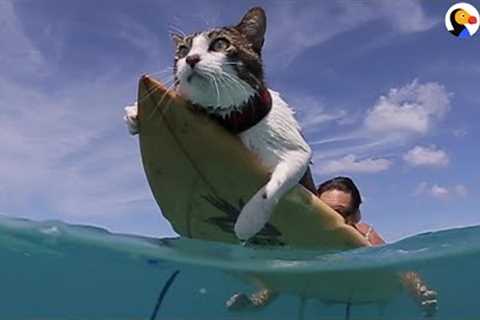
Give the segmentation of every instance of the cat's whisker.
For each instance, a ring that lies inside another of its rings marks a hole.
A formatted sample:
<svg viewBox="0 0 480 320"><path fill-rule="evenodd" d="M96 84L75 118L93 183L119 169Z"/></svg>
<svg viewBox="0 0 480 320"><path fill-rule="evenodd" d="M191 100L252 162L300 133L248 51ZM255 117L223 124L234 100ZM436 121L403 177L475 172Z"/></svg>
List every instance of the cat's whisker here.
<svg viewBox="0 0 480 320"><path fill-rule="evenodd" d="M151 96L151 95L159 90L157 87L155 87L147 91L147 94L142 97L137 103L139 104L141 103Z"/></svg>
<svg viewBox="0 0 480 320"><path fill-rule="evenodd" d="M163 83L166 84L170 84L175 78L173 74L167 74L167 70L163 70L165 71L153 72L147 72L143 74L150 76L154 76ZM162 74L163 72L163 76Z"/></svg>
<svg viewBox="0 0 480 320"><path fill-rule="evenodd" d="M163 71L175 69L174 68L173 66L167 66L164 68L159 70L159 71Z"/></svg>
<svg viewBox="0 0 480 320"><path fill-rule="evenodd" d="M173 73L174 68L173 67L169 67L167 68L157 72L147 73L149 75L161 75L167 73Z"/></svg>
<svg viewBox="0 0 480 320"><path fill-rule="evenodd" d="M222 72L222 70L219 65L217 68L209 66L204 66L203 68L206 73L210 75L216 90L217 98L217 106L221 105L220 104L220 101L224 101L220 98L222 98L222 93L224 91L219 89L222 87L226 87L221 84L226 82L225 81L221 81L221 77L218 76L218 71ZM229 95L231 103L229 104L233 105L234 103L233 98L232 100L231 95Z"/></svg>
<svg viewBox="0 0 480 320"><path fill-rule="evenodd" d="M175 78L173 77L168 78L170 79L160 79L163 84L168 87L169 86L174 82L175 82Z"/></svg>
<svg viewBox="0 0 480 320"><path fill-rule="evenodd" d="M257 85L260 86L262 85L262 81L255 76L255 75L250 73L249 76L255 80Z"/></svg>
<svg viewBox="0 0 480 320"><path fill-rule="evenodd" d="M217 106L221 105L220 104L220 91L218 86L217 81L215 77L212 78L214 81L217 97Z"/></svg>
<svg viewBox="0 0 480 320"><path fill-rule="evenodd" d="M199 69L203 75L208 76L209 79L213 79L215 78L217 73L215 68L207 65L204 65Z"/></svg>
<svg viewBox="0 0 480 320"><path fill-rule="evenodd" d="M158 103L156 104L154 109L150 115L151 116L147 119L150 120L151 120L158 109L158 108L163 102L165 98L169 96L169 94L173 88L174 88L177 83L175 82L171 85L170 85L162 96ZM168 110L169 106L167 106L163 112L165 113Z"/></svg>
<svg viewBox="0 0 480 320"><path fill-rule="evenodd" d="M213 68L207 66L203 66L201 70L203 75L207 77L210 85L215 89L217 97L217 106L220 105L220 94L216 79L215 74L215 73L213 70Z"/></svg>
<svg viewBox="0 0 480 320"><path fill-rule="evenodd" d="M148 93L137 102L140 103L147 99L148 98L154 93L159 90L155 87L154 88L147 92ZM165 81L162 80L163 84L168 87L171 86L174 81L173 77L172 79Z"/></svg>
<svg viewBox="0 0 480 320"><path fill-rule="evenodd" d="M225 77L221 74L218 78L221 82L226 90L227 91L226 94L230 99L230 105L234 105L235 103L235 101L232 92L238 90L238 86L233 83L229 79Z"/></svg>
<svg viewBox="0 0 480 320"><path fill-rule="evenodd" d="M210 29L214 27L215 23L212 23L212 21L208 21L206 17L203 15L199 14L195 14L191 16L194 17L196 17L202 20L206 27L205 29ZM209 19L212 20L216 20L214 19Z"/></svg>
<svg viewBox="0 0 480 320"><path fill-rule="evenodd" d="M262 85L262 81L259 80L254 74L250 73L248 73L247 76L251 78L255 81L256 85L260 86ZM242 63L241 62L227 61L229 62L224 62L223 65L235 66L236 65L242 65ZM223 72L225 72L230 75L228 72L222 69Z"/></svg>
<svg viewBox="0 0 480 320"><path fill-rule="evenodd" d="M154 88L148 91L146 95L139 100L138 103L142 102L149 97L154 93L159 90L158 88L154 87ZM168 87L173 84L174 79L172 77L172 79L165 81L162 80L163 84Z"/></svg>
<svg viewBox="0 0 480 320"><path fill-rule="evenodd" d="M152 72L143 72L143 74L152 75L159 75L170 72L173 73L174 67L168 66L158 71Z"/></svg>
<svg viewBox="0 0 480 320"><path fill-rule="evenodd" d="M159 80L164 84L170 84L174 81L175 77L173 75L169 75L169 76L160 77L156 76L157 80ZM151 75L150 73L149 76Z"/></svg>
<svg viewBox="0 0 480 320"><path fill-rule="evenodd" d="M183 37L184 37L185 39L186 35L179 27L175 26L172 24L171 24L167 27L169 27L169 32L172 33L178 33Z"/></svg>
<svg viewBox="0 0 480 320"><path fill-rule="evenodd" d="M213 75L215 75L216 74L218 69L219 69L218 66L212 66L206 65L202 65L201 70L209 73Z"/></svg>
<svg viewBox="0 0 480 320"><path fill-rule="evenodd" d="M252 73L248 73L248 76L253 79L256 83L256 84L260 86L262 85L262 81L261 81ZM236 65L242 65L242 63L240 62L230 61L226 61L228 62L224 62L223 65L231 65L229 66ZM226 72L224 69L223 72Z"/></svg>
<svg viewBox="0 0 480 320"><path fill-rule="evenodd" d="M241 84L239 80L234 78L233 76L226 72L222 70L221 76L223 77L226 76L226 78L225 79L231 82L231 83L234 87L242 90L246 96L250 96L249 95L244 86L244 85Z"/></svg>
<svg viewBox="0 0 480 320"><path fill-rule="evenodd" d="M164 83L169 82L170 82L175 78L173 74L174 73L167 73L161 74L157 73L155 77L156 77ZM151 76L155 75L155 73L154 73L147 74Z"/></svg>
<svg viewBox="0 0 480 320"><path fill-rule="evenodd" d="M226 96L230 98L230 105L234 105L234 101L232 93L231 94L232 89L231 84L230 84L226 81L224 77L220 77L218 78L221 83L225 85L222 86L226 89Z"/></svg>
<svg viewBox="0 0 480 320"><path fill-rule="evenodd" d="M179 82L175 82L170 86L169 86L159 102L157 106L157 108L162 103L166 96L170 96L169 95L172 91L172 89L174 89L178 83ZM171 104L168 104L164 110L163 110L162 114L166 113L170 107Z"/></svg>

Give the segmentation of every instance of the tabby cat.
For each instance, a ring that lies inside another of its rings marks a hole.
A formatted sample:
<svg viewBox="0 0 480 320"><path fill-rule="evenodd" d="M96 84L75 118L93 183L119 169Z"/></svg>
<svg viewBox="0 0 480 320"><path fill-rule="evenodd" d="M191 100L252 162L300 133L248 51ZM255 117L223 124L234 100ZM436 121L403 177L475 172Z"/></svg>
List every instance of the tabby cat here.
<svg viewBox="0 0 480 320"><path fill-rule="evenodd" d="M265 83L261 56L266 28L266 15L262 8L256 7L249 10L238 25L211 29L186 36L172 34L176 47L174 66L175 90L182 96L204 111L229 131L238 135L245 146L254 153L271 172L270 180L253 195L242 209L234 227L237 237L242 240L247 240L260 231L269 220L273 209L283 195L300 182L313 191L314 187L308 168L312 151L301 135L299 126L290 108L277 92L268 89ZM135 105L127 108L125 119L132 134L138 133L137 118L137 109Z"/></svg>

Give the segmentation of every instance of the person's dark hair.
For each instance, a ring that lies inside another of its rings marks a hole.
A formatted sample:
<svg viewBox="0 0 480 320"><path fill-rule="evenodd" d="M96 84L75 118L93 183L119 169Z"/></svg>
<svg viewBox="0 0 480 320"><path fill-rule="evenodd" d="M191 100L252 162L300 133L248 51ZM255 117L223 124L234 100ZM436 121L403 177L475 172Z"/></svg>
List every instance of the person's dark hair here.
<svg viewBox="0 0 480 320"><path fill-rule="evenodd" d="M318 197L323 193L330 190L339 190L350 194L352 201L351 200L350 214L354 214L359 213L359 207L362 202L359 190L352 180L351 178L339 176L332 179L326 181L319 185L317 192Z"/></svg>

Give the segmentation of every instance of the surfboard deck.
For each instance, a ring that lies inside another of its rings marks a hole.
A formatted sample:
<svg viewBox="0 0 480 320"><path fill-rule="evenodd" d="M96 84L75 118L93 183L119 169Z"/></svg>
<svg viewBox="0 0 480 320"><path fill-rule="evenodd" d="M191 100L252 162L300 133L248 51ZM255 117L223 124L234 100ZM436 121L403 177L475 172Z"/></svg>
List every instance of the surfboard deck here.
<svg viewBox="0 0 480 320"><path fill-rule="evenodd" d="M138 97L139 137L142 160L146 175L153 194L163 214L171 223L175 231L183 237L233 243L239 243L233 229L237 217L242 207L258 189L268 181L269 172L241 142L237 136L231 134L205 115L194 111L187 101L173 92L166 89L160 82L146 75L140 79ZM250 243L297 247L339 249L353 248L368 245L367 241L353 228L345 224L344 219L301 185L298 185L282 198L274 210L271 221L252 239Z"/></svg>

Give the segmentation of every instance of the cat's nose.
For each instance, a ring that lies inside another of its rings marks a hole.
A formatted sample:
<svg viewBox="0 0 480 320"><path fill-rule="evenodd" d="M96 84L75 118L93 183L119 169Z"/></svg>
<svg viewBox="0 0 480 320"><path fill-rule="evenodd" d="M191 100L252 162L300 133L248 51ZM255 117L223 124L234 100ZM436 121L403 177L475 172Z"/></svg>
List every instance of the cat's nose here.
<svg viewBox="0 0 480 320"><path fill-rule="evenodd" d="M186 62L192 69L200 60L200 56L198 54L194 54L186 57Z"/></svg>

